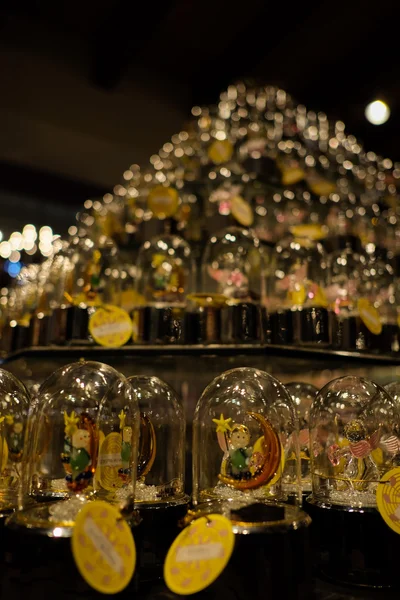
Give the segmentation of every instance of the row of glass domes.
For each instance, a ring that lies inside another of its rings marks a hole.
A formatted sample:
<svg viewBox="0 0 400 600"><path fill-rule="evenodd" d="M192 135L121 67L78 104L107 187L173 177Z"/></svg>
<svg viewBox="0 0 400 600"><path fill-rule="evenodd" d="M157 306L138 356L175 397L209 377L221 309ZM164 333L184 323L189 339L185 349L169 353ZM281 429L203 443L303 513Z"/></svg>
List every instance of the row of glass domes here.
<svg viewBox="0 0 400 600"><path fill-rule="evenodd" d="M185 416L176 395L168 385L154 377L125 377L105 364L81 361L58 370L44 382L32 401L23 385L6 371L0 371L0 506L4 515L18 507L12 520L31 528L69 531L82 504L94 498L104 499L129 511L133 502L171 505L184 502ZM315 501L345 506L375 506L376 489L383 474L400 463L400 433L399 384L392 384L385 390L369 380L348 376L335 379L320 391L307 384L291 384L286 388L268 373L250 368L240 368L223 373L206 388L197 405L194 418L193 459L193 503L235 501L282 501L301 502L301 492L312 491Z"/></svg>

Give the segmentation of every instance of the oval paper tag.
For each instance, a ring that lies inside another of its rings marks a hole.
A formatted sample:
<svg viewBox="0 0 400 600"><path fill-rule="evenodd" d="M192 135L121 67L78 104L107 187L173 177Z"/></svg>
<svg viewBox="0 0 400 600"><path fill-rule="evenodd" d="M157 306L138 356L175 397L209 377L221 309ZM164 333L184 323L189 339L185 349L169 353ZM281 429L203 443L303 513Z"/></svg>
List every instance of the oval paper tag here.
<svg viewBox="0 0 400 600"><path fill-rule="evenodd" d="M246 227L250 227L253 223L254 217L252 208L250 204L240 196L234 196L231 201L231 211L233 216L242 226Z"/></svg>
<svg viewBox="0 0 400 600"><path fill-rule="evenodd" d="M281 167L282 179L282 185L293 185L303 180L305 176L305 171L298 166L293 166L287 167L283 166Z"/></svg>
<svg viewBox="0 0 400 600"><path fill-rule="evenodd" d="M378 508L379 512L386 523L392 530L399 534L400 534L400 467L397 467L384 474L378 486L376 495Z"/></svg>
<svg viewBox="0 0 400 600"><path fill-rule="evenodd" d="M164 219L173 216L177 211L179 203L179 198L177 190L170 187L166 187L162 185L155 186L149 193L147 201L149 209L153 212L154 215L160 219Z"/></svg>
<svg viewBox="0 0 400 600"><path fill-rule="evenodd" d="M181 595L187 595L199 592L214 582L223 571L228 563L234 547L234 536L231 523L227 518L217 514L212 514L205 517L201 517L191 522L176 538L168 552L164 566L164 577L167 585L172 592Z"/></svg>
<svg viewBox="0 0 400 600"><path fill-rule="evenodd" d="M319 224L314 224L304 224L290 227L290 232L296 237L307 238L310 240L316 241L325 238L327 233L327 228Z"/></svg>
<svg viewBox="0 0 400 600"><path fill-rule="evenodd" d="M379 314L377 310L368 300L364 298L360 298L358 301L357 306L361 319L370 332L375 335L379 335L382 331L382 325Z"/></svg>
<svg viewBox="0 0 400 600"><path fill-rule="evenodd" d="M208 149L208 155L211 161L215 164L221 164L230 160L233 154L233 147L231 143L227 140L217 140L212 143Z"/></svg>
<svg viewBox="0 0 400 600"><path fill-rule="evenodd" d="M130 339L132 335L132 322L127 312L120 308L112 305L104 305L98 308L89 320L89 331L94 340L100 345L108 347L119 347L127 343Z"/></svg>
<svg viewBox="0 0 400 600"><path fill-rule="evenodd" d="M136 550L132 533L127 523L122 519L118 510L104 501L96 501L86 504L78 514L72 536L72 551L75 562L80 573L87 583L96 590L105 594L115 594L123 590L130 582L134 573L136 562Z"/></svg>

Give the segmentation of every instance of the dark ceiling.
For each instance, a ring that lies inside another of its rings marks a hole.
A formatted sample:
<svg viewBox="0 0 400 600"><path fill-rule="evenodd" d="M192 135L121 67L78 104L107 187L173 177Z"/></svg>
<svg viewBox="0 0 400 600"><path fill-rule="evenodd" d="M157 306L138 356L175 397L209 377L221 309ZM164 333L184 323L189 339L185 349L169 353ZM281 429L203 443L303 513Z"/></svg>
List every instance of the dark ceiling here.
<svg viewBox="0 0 400 600"><path fill-rule="evenodd" d="M363 141L366 147L395 160L400 159L397 143L400 126L400 102L398 32L400 9L394 0L369 4L357 0L296 3L254 0L238 3L221 0L177 0L173 1L97 0L15 1L0 4L0 73L3 83L0 98L0 190L41 200L70 206L75 211L85 197L103 194L117 183L123 170L133 162L141 163L184 124L192 105L215 102L219 94L230 82L247 76L265 83L277 83L309 107L343 120L349 130ZM376 97L386 99L393 113L387 124L378 127L368 124L364 117L364 105Z"/></svg>

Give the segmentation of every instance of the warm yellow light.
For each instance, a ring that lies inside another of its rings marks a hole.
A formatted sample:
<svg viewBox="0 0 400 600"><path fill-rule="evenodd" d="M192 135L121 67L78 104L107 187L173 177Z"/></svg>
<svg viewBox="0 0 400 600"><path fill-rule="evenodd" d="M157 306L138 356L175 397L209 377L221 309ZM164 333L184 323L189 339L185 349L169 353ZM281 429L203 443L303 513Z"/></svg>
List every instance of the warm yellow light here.
<svg viewBox="0 0 400 600"><path fill-rule="evenodd" d="M375 125L380 125L384 123L389 119L390 115L390 110L388 105L384 102L380 100L375 100L367 105L365 112L366 119L371 123Z"/></svg>

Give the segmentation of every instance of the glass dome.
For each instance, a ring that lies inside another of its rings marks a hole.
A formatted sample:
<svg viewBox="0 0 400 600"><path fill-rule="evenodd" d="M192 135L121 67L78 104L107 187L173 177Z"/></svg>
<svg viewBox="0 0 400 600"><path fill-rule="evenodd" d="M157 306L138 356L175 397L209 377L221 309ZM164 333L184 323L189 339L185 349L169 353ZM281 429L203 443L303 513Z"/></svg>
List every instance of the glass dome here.
<svg viewBox="0 0 400 600"><path fill-rule="evenodd" d="M366 263L366 259L364 255L353 251L351 247L347 247L332 254L329 264L329 270L328 287L326 292L332 312L332 342L335 348L360 350L367 349L370 335L369 331L360 317L359 300L363 297L364 285L364 274Z"/></svg>
<svg viewBox="0 0 400 600"><path fill-rule="evenodd" d="M323 233L319 225L292 227L292 234L276 245L276 253L274 271L270 279L268 300L269 320L269 326L268 335L272 343L288 344L292 343L303 344L329 344L328 304L325 292L327 281L327 257L321 244L318 239Z"/></svg>
<svg viewBox="0 0 400 600"><path fill-rule="evenodd" d="M232 302L238 301L247 302L261 302L265 293L263 278L265 274L263 266L263 256L260 250L259 240L252 235L248 230L237 227L230 227L223 230L218 234L210 238L207 244L202 261L202 272L201 291L205 293L223 295Z"/></svg>
<svg viewBox="0 0 400 600"><path fill-rule="evenodd" d="M318 389L314 386L308 383L298 382L294 382L284 385L292 398L298 415L299 423L299 438L300 452L301 474L301 483L303 492L309 492L311 488L310 457L309 422L309 416L312 403L318 393Z"/></svg>
<svg viewBox="0 0 400 600"><path fill-rule="evenodd" d="M142 376L133 376L128 379L139 402L141 425L142 423L139 445L140 449L135 496L135 502L141 505L146 504L169 504L180 503L183 499L187 500L184 491L185 453L185 418L182 406L177 396L170 386L156 377Z"/></svg>
<svg viewBox="0 0 400 600"><path fill-rule="evenodd" d="M69 289L67 293L72 302L82 308L89 306L107 303L116 305L120 305L120 286L117 255L118 251L113 241L104 234L98 233L93 237L73 238L71 245L71 260L73 264L73 279L69 281Z"/></svg>
<svg viewBox="0 0 400 600"><path fill-rule="evenodd" d="M400 382L398 381L393 381L383 386L386 391L397 404L398 402L399 409L400 411Z"/></svg>
<svg viewBox="0 0 400 600"><path fill-rule="evenodd" d="M71 526L82 503L95 498L100 498L115 503L120 503L117 492L122 486L134 490L136 472L139 413L136 397L129 382L119 373L103 363L81 361L62 368L51 375L40 387L30 409L25 442L27 450L27 459L23 466L22 482L19 498L19 509L14 521L31 528L48 529ZM130 464L121 472L128 447L130 447Z"/></svg>
<svg viewBox="0 0 400 600"><path fill-rule="evenodd" d="M186 304L186 296L194 291L196 275L195 263L189 246L186 241L177 235L167 234L145 242L140 249L137 261L136 292L136 299L137 305L133 312L134 322L134 341L141 343L167 343L182 342L184 337L184 312Z"/></svg>
<svg viewBox="0 0 400 600"><path fill-rule="evenodd" d="M320 391L312 406L310 417L311 466L312 478L312 502L319 506L328 504L349 507L376 507L376 490L382 475L395 465L396 456L399 452L399 440L397 436L400 414L394 401L385 390L373 382L366 379L350 376L344 376L331 381Z"/></svg>
<svg viewBox="0 0 400 600"><path fill-rule="evenodd" d="M283 500L287 498L287 486L291 486L291 493L298 499L299 483L298 420L292 400L283 385L267 373L253 368L238 368L226 372L216 378L205 390L199 400L195 412L193 446L193 503L236 500L248 502L258 501Z"/></svg>
<svg viewBox="0 0 400 600"><path fill-rule="evenodd" d="M0 517L18 506L18 490L21 479L21 470L23 462L26 458L24 438L27 422L30 398L25 386L8 371L0 369Z"/></svg>
<svg viewBox="0 0 400 600"><path fill-rule="evenodd" d="M396 289L394 281L394 270L387 260L380 258L378 254L369 255L364 274L364 281L365 297L376 312L379 322L379 326L370 337L370 345L371 349L383 352L398 352L400 348L399 341L399 330L397 320L397 306Z"/></svg>
<svg viewBox="0 0 400 600"><path fill-rule="evenodd" d="M179 305L184 304L186 295L194 290L195 278L195 266L190 247L184 239L176 235L167 234L162 236L158 236L144 243L140 249L137 261L137 268L136 289L146 304L156 304Z"/></svg>

